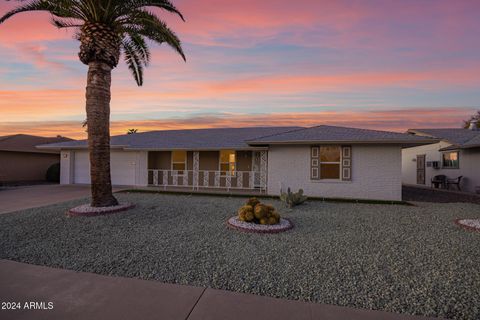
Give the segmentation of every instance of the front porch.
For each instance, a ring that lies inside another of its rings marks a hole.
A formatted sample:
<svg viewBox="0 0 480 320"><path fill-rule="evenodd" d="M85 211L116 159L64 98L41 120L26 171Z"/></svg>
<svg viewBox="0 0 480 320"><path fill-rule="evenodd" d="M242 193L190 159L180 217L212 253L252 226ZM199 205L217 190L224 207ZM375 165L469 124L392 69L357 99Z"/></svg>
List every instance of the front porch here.
<svg viewBox="0 0 480 320"><path fill-rule="evenodd" d="M221 193L232 191L250 193L266 193L267 187L267 150L224 150L202 151L171 150L173 151L148 151L148 186L161 188L166 191L185 191L189 190L196 191L207 190Z"/></svg>

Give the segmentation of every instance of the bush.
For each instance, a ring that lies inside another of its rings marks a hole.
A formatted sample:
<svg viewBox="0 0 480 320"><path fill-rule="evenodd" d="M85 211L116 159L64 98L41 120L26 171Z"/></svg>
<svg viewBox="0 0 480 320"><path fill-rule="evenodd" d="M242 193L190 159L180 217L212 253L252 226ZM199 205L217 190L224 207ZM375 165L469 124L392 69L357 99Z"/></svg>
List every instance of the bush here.
<svg viewBox="0 0 480 320"><path fill-rule="evenodd" d="M46 174L46 180L49 182L59 183L60 181L60 163L55 163L48 168Z"/></svg>

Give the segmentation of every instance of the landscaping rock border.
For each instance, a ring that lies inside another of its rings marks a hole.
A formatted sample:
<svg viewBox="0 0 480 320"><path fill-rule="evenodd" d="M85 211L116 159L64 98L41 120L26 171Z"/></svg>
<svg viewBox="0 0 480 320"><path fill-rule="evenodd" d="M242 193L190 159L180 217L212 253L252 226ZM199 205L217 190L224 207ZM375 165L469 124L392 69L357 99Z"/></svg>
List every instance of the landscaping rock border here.
<svg viewBox="0 0 480 320"><path fill-rule="evenodd" d="M89 204L81 205L68 210L67 215L72 216L96 216L110 214L128 210L136 206L132 203L124 203L115 206L105 207L93 207Z"/></svg>
<svg viewBox="0 0 480 320"><path fill-rule="evenodd" d="M227 220L227 225L232 228L238 230L246 232L257 233L276 233L283 232L289 230L293 228L293 223L289 219L285 218L280 218L280 223L273 225L264 225L253 223L241 221L238 218L238 216L234 216Z"/></svg>
<svg viewBox="0 0 480 320"><path fill-rule="evenodd" d="M480 219L458 219L454 221L456 224L466 229L473 231L479 231L480 233Z"/></svg>

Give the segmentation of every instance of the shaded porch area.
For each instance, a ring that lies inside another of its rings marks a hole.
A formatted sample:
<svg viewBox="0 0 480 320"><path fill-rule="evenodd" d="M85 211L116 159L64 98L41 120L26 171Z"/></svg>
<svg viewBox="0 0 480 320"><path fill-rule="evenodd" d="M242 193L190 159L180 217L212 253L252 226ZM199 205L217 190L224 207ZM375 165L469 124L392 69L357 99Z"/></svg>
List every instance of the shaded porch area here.
<svg viewBox="0 0 480 320"><path fill-rule="evenodd" d="M148 151L148 187L161 188L166 191L180 191L184 190L199 191L210 191L222 193L226 191L245 191L246 194L266 192L267 182L267 150L214 150L204 151L173 150L169 151Z"/></svg>

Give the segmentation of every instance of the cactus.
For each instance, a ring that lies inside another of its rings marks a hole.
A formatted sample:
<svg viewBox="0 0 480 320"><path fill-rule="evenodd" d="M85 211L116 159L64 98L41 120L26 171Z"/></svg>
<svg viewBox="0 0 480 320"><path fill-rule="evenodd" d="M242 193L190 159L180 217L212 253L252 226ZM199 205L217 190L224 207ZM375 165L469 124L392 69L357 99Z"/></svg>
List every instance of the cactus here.
<svg viewBox="0 0 480 320"><path fill-rule="evenodd" d="M253 208L258 204L261 202L255 197L253 197L249 199L246 203L246 205L252 206Z"/></svg>
<svg viewBox="0 0 480 320"><path fill-rule="evenodd" d="M249 211L253 212L253 207L252 207L248 205L245 205L240 208L239 207L238 213L239 217L242 213L244 215L245 213Z"/></svg>
<svg viewBox="0 0 480 320"><path fill-rule="evenodd" d="M267 204L265 205L268 211L268 213L271 213L275 211L275 210L274 206L270 204Z"/></svg>
<svg viewBox="0 0 480 320"><path fill-rule="evenodd" d="M254 211L255 218L259 220L266 217L269 211L267 206L264 205L259 203L259 204L256 205Z"/></svg>
<svg viewBox="0 0 480 320"><path fill-rule="evenodd" d="M291 208L302 203L307 200L307 197L303 195L303 189L299 189L299 191L295 193L291 192L290 188L288 188L286 193L282 192L281 191L280 200L284 202L287 207Z"/></svg>
<svg viewBox="0 0 480 320"><path fill-rule="evenodd" d="M245 216L245 220L248 222L253 222L254 218L255 219L254 215L252 211L247 211L249 212L246 212Z"/></svg>
<svg viewBox="0 0 480 320"><path fill-rule="evenodd" d="M244 211L241 211L240 213L239 211L238 218L241 222L242 221L246 221L246 213Z"/></svg>
<svg viewBox="0 0 480 320"><path fill-rule="evenodd" d="M270 225L279 223L280 219L280 214L276 211L275 207L270 204L263 204L255 198L250 198L245 205L238 209L238 219L245 222L254 223L265 225Z"/></svg>
<svg viewBox="0 0 480 320"><path fill-rule="evenodd" d="M271 225L277 224L278 222L276 218L272 216L273 217L268 218L268 224Z"/></svg>
<svg viewBox="0 0 480 320"><path fill-rule="evenodd" d="M280 216L278 212L274 211L273 213L272 211L272 217L273 217L279 221L280 220Z"/></svg>

